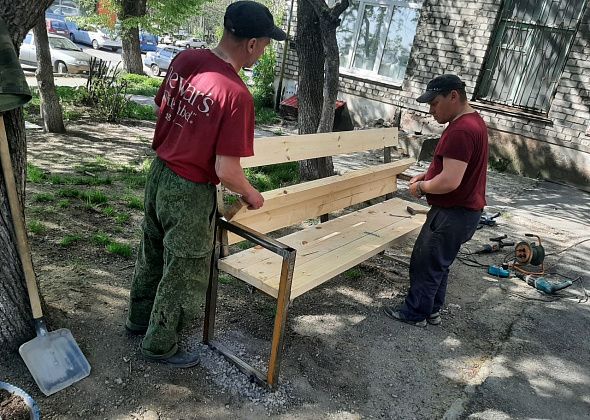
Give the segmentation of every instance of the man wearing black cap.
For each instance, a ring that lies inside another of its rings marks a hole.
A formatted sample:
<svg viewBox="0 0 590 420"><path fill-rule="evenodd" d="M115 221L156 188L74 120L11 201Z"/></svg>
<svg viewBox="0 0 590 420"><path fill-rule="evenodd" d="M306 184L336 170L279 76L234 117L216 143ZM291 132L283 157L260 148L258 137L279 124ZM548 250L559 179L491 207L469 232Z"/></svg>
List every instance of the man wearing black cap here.
<svg viewBox="0 0 590 420"><path fill-rule="evenodd" d="M194 320L207 288L214 241L214 221L216 210L216 185L220 182L233 191L240 194L251 210L263 206L263 197L245 178L239 158L253 155L254 119L254 105L252 95L237 73L241 68L254 65L272 39L285 40L287 34L275 25L270 11L264 5L251 1L238 1L228 6L224 19L224 34L218 46L212 50L189 50L181 52L172 62L155 99L159 112L152 145L157 155L150 170L145 189L145 213L142 225L143 234L133 277L126 329L134 333L145 333L140 350L146 359L178 367L189 367L198 364L198 355L178 349L178 332Z"/></svg>
<svg viewBox="0 0 590 420"><path fill-rule="evenodd" d="M456 75L441 75L428 82L426 91L416 101L430 104L430 113L439 124L448 124L437 145L432 162L426 173L411 178L409 189L412 195L419 198L425 195L431 208L414 246L410 264L410 288L404 303L398 307L384 307L385 314L396 320L423 327L429 323L437 326L441 322L440 313L445 298L449 268L456 257L461 245L473 236L486 203L485 196L488 149L487 128L483 120L468 103L464 83Z"/></svg>

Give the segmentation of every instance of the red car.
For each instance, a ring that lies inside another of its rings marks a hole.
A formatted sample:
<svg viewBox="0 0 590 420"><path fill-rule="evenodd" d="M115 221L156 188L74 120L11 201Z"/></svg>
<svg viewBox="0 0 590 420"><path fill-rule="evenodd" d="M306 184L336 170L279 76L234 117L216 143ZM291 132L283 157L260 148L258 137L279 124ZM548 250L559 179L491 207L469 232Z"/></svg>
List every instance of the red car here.
<svg viewBox="0 0 590 420"><path fill-rule="evenodd" d="M67 27L65 22L57 19L46 18L46 24L47 32L51 34L60 35L69 38L69 31Z"/></svg>

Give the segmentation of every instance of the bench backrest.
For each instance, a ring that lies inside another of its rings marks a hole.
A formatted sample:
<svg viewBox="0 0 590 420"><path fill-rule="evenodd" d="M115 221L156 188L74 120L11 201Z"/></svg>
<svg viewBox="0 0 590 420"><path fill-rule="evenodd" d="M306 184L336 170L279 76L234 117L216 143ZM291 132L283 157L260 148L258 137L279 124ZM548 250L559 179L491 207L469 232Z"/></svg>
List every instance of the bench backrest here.
<svg viewBox="0 0 590 420"><path fill-rule="evenodd" d="M285 227L382 196L397 191L396 176L414 163L416 159L404 159L393 162L377 165L339 175L298 184L262 193L265 200L264 207L253 211L242 208L234 214L231 220L245 225L262 233L267 233ZM252 167L363 151L397 146L397 128L365 130L319 134L269 137L255 139L255 156L242 159L242 167ZM228 240L229 245L241 241L240 237L229 233Z"/></svg>

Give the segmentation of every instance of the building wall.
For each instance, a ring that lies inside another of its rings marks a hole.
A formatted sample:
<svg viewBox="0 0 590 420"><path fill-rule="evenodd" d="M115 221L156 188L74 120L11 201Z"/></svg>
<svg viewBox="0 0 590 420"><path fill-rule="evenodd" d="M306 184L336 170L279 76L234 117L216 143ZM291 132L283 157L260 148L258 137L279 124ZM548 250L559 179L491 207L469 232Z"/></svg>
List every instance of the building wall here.
<svg viewBox="0 0 590 420"><path fill-rule="evenodd" d="M426 0L423 6L405 78L401 86L392 85L341 75L339 98L346 100L356 126L370 125L374 119L393 120L398 109L402 111L401 128L410 133L440 133L444 127L437 124L428 114L428 106L419 104L415 100L432 77L445 73L457 73L466 82L468 96L472 99L482 73L483 65L491 42L501 6L501 0ZM472 101L490 128L490 152L493 159L505 161L515 171L531 176L539 176L586 186L590 186L590 7L587 7L560 80L548 116L544 117ZM285 84L295 85L298 77L296 52L293 45L288 52L285 69ZM296 19L292 19L291 37L296 29ZM279 49L279 68L282 56L282 45Z"/></svg>

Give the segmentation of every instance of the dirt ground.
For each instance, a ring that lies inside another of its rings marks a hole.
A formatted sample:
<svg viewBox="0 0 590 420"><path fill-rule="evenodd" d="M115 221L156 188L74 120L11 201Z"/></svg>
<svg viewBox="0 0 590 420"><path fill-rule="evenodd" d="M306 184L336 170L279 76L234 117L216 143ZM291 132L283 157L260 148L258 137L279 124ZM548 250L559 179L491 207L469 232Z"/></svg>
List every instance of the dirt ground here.
<svg viewBox="0 0 590 420"><path fill-rule="evenodd" d="M382 315L381 306L402 301L408 286L407 267L414 237L294 300L290 309L279 389L274 394L259 388L218 355L201 344L199 327L184 339L184 345L200 351L203 363L193 369L174 370L142 360L138 351L140 337L129 337L124 330L127 301L142 212L135 199L142 196L141 180L144 159L151 157L150 143L153 126L149 122L133 125L113 125L80 122L69 127L67 136L28 131L29 162L44 171L42 181L27 183L27 223L39 222L30 237L35 267L53 328L69 328L92 366L91 376L48 398L41 395L19 357L1 361L3 380L25 389L39 404L43 419L224 419L228 418L335 419L383 418L432 419L468 416L469 412L453 409L469 389L485 382L492 362L512 336L512 330L531 305L545 305L547 300L518 280L501 283L480 268L454 263L441 326L422 329L397 323ZM221 278L217 333L220 340L257 366L265 367L274 313L273 300L229 277ZM550 223L542 225L518 212L511 212L508 207L539 187L540 181L490 172L489 195L494 205L488 211L502 210L497 227L480 229L466 247L472 250L503 232L520 241L531 230L545 238L549 249L563 250L577 238ZM338 170L369 164L377 155L363 154L341 158L336 163ZM571 287L563 296L569 303L583 298L583 289ZM480 257L482 264L502 263L503 254ZM106 247L118 243L118 253L110 252ZM398 195L408 198L403 181ZM74 176L82 183L98 185L80 185L67 180ZM61 184L50 182L52 176L62 176ZM126 244L132 255L125 256Z"/></svg>

